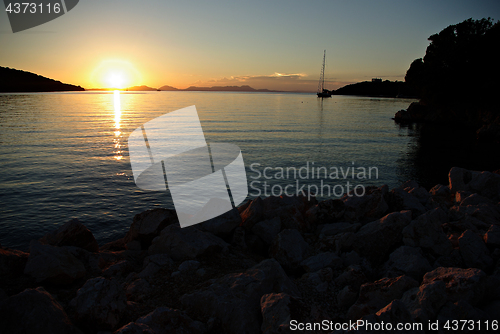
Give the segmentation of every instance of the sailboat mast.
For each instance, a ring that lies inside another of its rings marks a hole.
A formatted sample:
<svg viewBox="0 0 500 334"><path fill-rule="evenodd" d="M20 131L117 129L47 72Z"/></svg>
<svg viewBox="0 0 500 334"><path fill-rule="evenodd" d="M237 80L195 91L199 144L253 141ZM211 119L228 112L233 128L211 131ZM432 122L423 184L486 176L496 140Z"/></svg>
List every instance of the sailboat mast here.
<svg viewBox="0 0 500 334"><path fill-rule="evenodd" d="M318 93L319 93L323 92L324 86L324 78L325 64L326 54L326 50L324 50L324 54L322 67L320 77L318 88Z"/></svg>

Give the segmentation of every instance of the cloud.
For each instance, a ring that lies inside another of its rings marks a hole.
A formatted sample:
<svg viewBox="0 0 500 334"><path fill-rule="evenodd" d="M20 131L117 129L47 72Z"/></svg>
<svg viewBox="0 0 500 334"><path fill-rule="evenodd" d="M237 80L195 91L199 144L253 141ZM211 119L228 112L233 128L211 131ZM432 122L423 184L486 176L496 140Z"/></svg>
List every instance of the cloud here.
<svg viewBox="0 0 500 334"><path fill-rule="evenodd" d="M226 77L204 81L198 81L190 85L203 87L218 86L238 86L247 85L257 89L265 89L283 91L316 92L318 85L318 79L309 79L308 75L300 73L291 73L291 74L275 72L275 73L268 75L258 75L236 76ZM326 80L325 83L326 88L331 89L336 89L352 82L343 82L331 80Z"/></svg>

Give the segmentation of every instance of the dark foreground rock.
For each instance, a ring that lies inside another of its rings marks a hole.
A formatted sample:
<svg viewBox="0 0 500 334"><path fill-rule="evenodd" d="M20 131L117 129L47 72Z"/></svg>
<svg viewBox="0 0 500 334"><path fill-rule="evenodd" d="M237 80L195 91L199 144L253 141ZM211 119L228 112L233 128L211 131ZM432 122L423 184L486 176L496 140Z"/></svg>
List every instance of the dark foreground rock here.
<svg viewBox="0 0 500 334"><path fill-rule="evenodd" d="M412 180L390 191L386 186L369 188L362 197L350 196L318 202L301 197L274 197L252 199L239 208L198 226L180 228L174 211L163 209L149 210L135 216L129 231L123 238L97 248L92 233L77 221L73 220L31 244L29 253L0 248L0 333L113 333L117 334L202 333L295 333L293 322L334 324L360 320L375 324L399 322L414 325L455 320L498 321L500 300L500 192L498 174L453 168L449 174L450 185L438 185L428 191ZM309 333L332 333L334 328L322 331L311 329ZM423 333L414 327L407 333ZM360 326L359 332L370 332Z"/></svg>

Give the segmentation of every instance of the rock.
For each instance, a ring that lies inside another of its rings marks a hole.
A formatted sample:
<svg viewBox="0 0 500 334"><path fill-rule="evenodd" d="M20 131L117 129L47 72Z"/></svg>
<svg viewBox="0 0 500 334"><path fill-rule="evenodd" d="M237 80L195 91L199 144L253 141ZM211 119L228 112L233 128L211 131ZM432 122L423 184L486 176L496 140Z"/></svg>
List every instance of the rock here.
<svg viewBox="0 0 500 334"><path fill-rule="evenodd" d="M189 260L182 262L179 266L179 271L184 272L197 270L200 265L200 262L193 260Z"/></svg>
<svg viewBox="0 0 500 334"><path fill-rule="evenodd" d="M263 320L261 328L263 334L283 333L283 328L285 328L289 326L291 318L289 305L290 305L292 297L284 293L272 293L270 294L263 295L260 301L261 311Z"/></svg>
<svg viewBox="0 0 500 334"><path fill-rule="evenodd" d="M355 234L355 239L351 247L360 255L367 258L373 263L377 264L385 260L385 256L388 254L389 250L397 244L401 242L403 229L410 223L411 217L411 211L403 211L401 212L393 212L380 219L365 225Z"/></svg>
<svg viewBox="0 0 500 334"><path fill-rule="evenodd" d="M468 191L472 193L475 193L493 200L497 203L500 198L500 175L486 171L481 172L471 171L461 168L453 167L449 173L449 180L450 184L449 186L452 192L456 192L462 190Z"/></svg>
<svg viewBox="0 0 500 334"><path fill-rule="evenodd" d="M133 266L126 260L122 260L108 267L106 270L102 271L102 275L105 277L110 277L125 276L132 271L133 271Z"/></svg>
<svg viewBox="0 0 500 334"><path fill-rule="evenodd" d="M484 298L486 291L486 274L481 270L473 268L466 269L456 268L448 268L440 267L424 275L422 286L437 281L441 281L445 283L447 297L447 301L455 302L461 300L467 301L472 305L477 305Z"/></svg>
<svg viewBox="0 0 500 334"><path fill-rule="evenodd" d="M223 240L210 233L201 231L194 226L187 227L181 229L179 225L173 224L164 228L160 235L153 240L152 244L149 248L149 253L152 254L164 253L169 255L173 260L178 261L188 259L193 259L198 256L213 251L220 251L228 245Z"/></svg>
<svg viewBox="0 0 500 334"><path fill-rule="evenodd" d="M259 197L250 202L246 209L240 214L242 219L242 224L247 230L251 230L255 224L263 220L264 220L264 210L265 212L263 200Z"/></svg>
<svg viewBox="0 0 500 334"><path fill-rule="evenodd" d="M320 239L324 236L336 235L340 233L351 232L357 232L361 226L361 224L357 223L352 223L338 222L340 223L325 224L321 230L320 235Z"/></svg>
<svg viewBox="0 0 500 334"><path fill-rule="evenodd" d="M300 296L299 291L285 273L277 261L273 259L267 259L243 273L230 274L213 281L211 285L201 290L183 296L179 299L188 312L199 314L205 318L214 317L221 321L221 325L225 333L260 333L261 322L260 299L264 294L284 292L292 296Z"/></svg>
<svg viewBox="0 0 500 334"><path fill-rule="evenodd" d="M405 326L411 326L415 324L410 313L404 304L404 303L396 299L391 302L386 306L378 311L377 310L376 317L378 323L392 324L395 329L398 324L402 324ZM401 331L404 333L426 333L423 331L418 331L413 328L415 327L408 327L412 329Z"/></svg>
<svg viewBox="0 0 500 334"><path fill-rule="evenodd" d="M70 304L74 311L74 317L82 326L92 330L114 330L117 326L126 309L127 304L126 293L119 282L115 279L107 279L102 277L98 277L89 280L78 290L75 298L71 300Z"/></svg>
<svg viewBox="0 0 500 334"><path fill-rule="evenodd" d="M442 306L446 303L447 296L446 293L446 286L444 282L440 281L436 281L428 284L424 284L417 288L411 289L404 293L401 300L406 306L415 321L422 323L428 323L429 320L433 319Z"/></svg>
<svg viewBox="0 0 500 334"><path fill-rule="evenodd" d="M390 191L387 196L387 200L389 207L389 212L401 211L406 210L411 210L413 218L417 217L425 212L426 208L420 203L419 199L411 194L400 188L395 188Z"/></svg>
<svg viewBox="0 0 500 334"><path fill-rule="evenodd" d="M151 287L147 280L141 278L136 280L129 284L126 290L126 295L127 299L132 301L139 302L143 300L150 292L151 291Z"/></svg>
<svg viewBox="0 0 500 334"><path fill-rule="evenodd" d="M59 227L56 231L47 234L39 240L43 244L54 246L73 246L82 248L90 252L98 252L99 248L98 244L93 235L78 219L73 219Z"/></svg>
<svg viewBox="0 0 500 334"><path fill-rule="evenodd" d="M452 252L452 246L446 235L442 230L441 225L448 222L448 217L442 209L437 208L422 215L412 222L402 230L403 236L403 241L405 245L413 247L420 247L425 251L429 251L438 255L446 255Z"/></svg>
<svg viewBox="0 0 500 334"><path fill-rule="evenodd" d="M28 260L29 254L18 250L8 249L0 247L0 278L2 282L6 282L9 279L15 279L23 274L26 264Z"/></svg>
<svg viewBox="0 0 500 334"><path fill-rule="evenodd" d="M272 244L275 238L281 230L281 221L279 217L274 218L269 220L265 220L257 223L252 227L252 232L258 236L268 245Z"/></svg>
<svg viewBox="0 0 500 334"><path fill-rule="evenodd" d="M20 293L10 297L0 302L0 313L2 317L0 328L0 332L12 334L47 334L58 333L81 334L81 331L76 328L71 322L61 305L46 291L41 287L34 289L27 289Z"/></svg>
<svg viewBox="0 0 500 334"><path fill-rule="evenodd" d="M337 301L338 305L342 308L347 308L353 305L356 301L358 297L358 292L349 285L347 285L338 293L337 297Z"/></svg>
<svg viewBox="0 0 500 334"><path fill-rule="evenodd" d="M365 195L361 196L354 196L351 194L347 194L342 197L345 207L344 219L351 221L356 221L360 219L363 221L369 221L381 218L387 211L390 208L384 199L388 192L387 184L378 188L374 187L365 187Z"/></svg>
<svg viewBox="0 0 500 334"><path fill-rule="evenodd" d="M226 236L230 234L234 229L242 223L241 217L237 209L233 208L232 210L228 211L221 215L205 221L195 226L200 229L214 234L218 236Z"/></svg>
<svg viewBox="0 0 500 334"><path fill-rule="evenodd" d="M488 315L489 319L500 319L500 300L495 300L487 304L483 307L483 311Z"/></svg>
<svg viewBox="0 0 500 334"><path fill-rule="evenodd" d="M156 334L182 334L186 333L193 334L201 334L207 332L204 324L198 321L193 320L183 312L179 310L166 307L158 307L152 312L138 319L135 323L138 325L146 325Z"/></svg>
<svg viewBox="0 0 500 334"><path fill-rule="evenodd" d="M401 298L404 292L410 289L418 286L418 282L407 276L401 276L396 278L383 278L375 282L364 284L361 286L358 299L355 304L351 306L347 314L347 318L354 320L360 319L362 316L377 312L379 310L391 302L392 300Z"/></svg>
<svg viewBox="0 0 500 334"><path fill-rule="evenodd" d="M352 265L345 269L343 273L338 276L334 281L337 286L342 287L349 285L353 287L357 291L363 283L367 282L368 280L365 274L359 265Z"/></svg>
<svg viewBox="0 0 500 334"><path fill-rule="evenodd" d="M325 267L340 267L342 264L342 260L335 254L331 252L325 252L310 257L301 262L301 266L308 272L312 272L317 271Z"/></svg>
<svg viewBox="0 0 500 334"><path fill-rule="evenodd" d="M147 279L151 278L154 275L160 271L161 268L162 267L157 264L153 262L149 262L146 266L137 276L137 277Z"/></svg>
<svg viewBox="0 0 500 334"><path fill-rule="evenodd" d="M485 270L489 269L493 264L493 259L490 257L489 252L482 238L473 232L468 230L462 234L458 240L460 249L460 253L467 267L476 268L480 269Z"/></svg>
<svg viewBox="0 0 500 334"><path fill-rule="evenodd" d="M126 244L133 241L140 241L142 249L146 249L150 246L153 239L158 236L165 227L174 224L178 224L177 216L174 210L160 208L148 210L134 216L133 221L128 232L124 238Z"/></svg>
<svg viewBox="0 0 500 334"><path fill-rule="evenodd" d="M150 327L144 324L138 324L134 322L131 322L112 333L115 334L157 334L157 332L153 331ZM99 332L102 333L104 332Z"/></svg>
<svg viewBox="0 0 500 334"><path fill-rule="evenodd" d="M494 205L493 201L487 198L477 194L471 194L461 201L460 204L462 206L475 205L479 205L484 203Z"/></svg>
<svg viewBox="0 0 500 334"><path fill-rule="evenodd" d="M483 226L480 226L480 228L486 227L487 228L491 225L500 225L500 211L498 207L489 203L484 203L477 205L457 206L453 206L450 210L449 214L451 219L456 220L461 220L467 218L474 218L477 220L481 221Z"/></svg>
<svg viewBox="0 0 500 334"><path fill-rule="evenodd" d="M487 246L498 247L496 248L500 247L500 226L496 225L491 225L489 229L485 235L484 236L484 240Z"/></svg>
<svg viewBox="0 0 500 334"><path fill-rule="evenodd" d="M306 218L311 225L315 225L319 223L324 223L328 224L336 222L344 215L345 210L345 206L344 202L340 199L329 199L324 201L320 202L316 205L312 206L306 213Z"/></svg>
<svg viewBox="0 0 500 334"><path fill-rule="evenodd" d="M291 269L296 269L301 263L309 248L309 246L298 231L294 229L285 229L279 233L270 248L270 255L276 259L284 268Z"/></svg>
<svg viewBox="0 0 500 334"><path fill-rule="evenodd" d="M84 276L86 271L83 263L71 254L66 248L47 245L43 245L34 239L30 244L30 254L24 270L24 273L29 275L36 279L37 282L46 282L56 284L70 284L75 280Z"/></svg>
<svg viewBox="0 0 500 334"><path fill-rule="evenodd" d="M165 267L169 268L173 266L174 263L172 259L166 254L154 254L146 257L143 262L143 266L145 269L149 263L153 263L159 266L160 267Z"/></svg>
<svg viewBox="0 0 500 334"><path fill-rule="evenodd" d="M313 286L318 292L324 292L328 289L329 285L333 278L333 272L331 268L327 267L319 270L315 272L310 272L303 275L301 279L309 286Z"/></svg>
<svg viewBox="0 0 500 334"><path fill-rule="evenodd" d="M408 193L418 199L418 200L422 205L426 206L431 197L430 193L423 187L418 186L414 188L413 188L408 191Z"/></svg>
<svg viewBox="0 0 500 334"><path fill-rule="evenodd" d="M386 276L389 277L396 277L403 274L411 277L418 281L420 281L425 273L432 270L432 268L428 261L422 254L420 248L407 246L401 246L389 255L389 261L385 264Z"/></svg>
<svg viewBox="0 0 500 334"><path fill-rule="evenodd" d="M452 303L453 302L448 302L442 307L437 316L437 319L441 325L442 332L447 332L448 330L442 326L448 321L459 320L468 320L467 324L470 324L469 321L474 321L477 325L477 321L481 321L488 320L488 315L479 309L474 307L465 301L459 301ZM470 332L467 329L466 332Z"/></svg>
<svg viewBox="0 0 500 334"><path fill-rule="evenodd" d="M441 184L437 184L439 185L434 186L429 192L431 196L444 197L448 197L450 193L450 190L448 186L445 186Z"/></svg>

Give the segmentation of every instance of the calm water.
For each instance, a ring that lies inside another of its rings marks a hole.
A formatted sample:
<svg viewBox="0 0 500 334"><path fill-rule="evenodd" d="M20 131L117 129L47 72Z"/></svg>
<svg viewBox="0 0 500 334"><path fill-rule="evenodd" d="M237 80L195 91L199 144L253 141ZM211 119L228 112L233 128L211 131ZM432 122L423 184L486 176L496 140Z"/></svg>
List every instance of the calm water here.
<svg viewBox="0 0 500 334"><path fill-rule="evenodd" d="M276 192L297 181L306 186L337 185L336 192L346 185L346 179L334 180L321 174L321 181L311 168L325 167L328 172L355 167L357 172L362 168L377 167L378 178L349 180L351 184L374 185L387 184L394 187L415 176L411 168L411 153L415 140L412 130L398 127L391 119L396 111L407 107L412 100L336 96L330 99L320 100L313 94L195 92L99 93L70 93L0 94L0 243L4 246L27 249L30 240L40 237L72 218L78 218L92 231L100 244L122 236L128 229L135 214L156 207L173 208L168 192L141 191L134 183L128 155L127 140L129 134L144 123L168 112L195 104L207 142L226 142L238 145L242 151L249 183L257 180L249 190L249 198L257 196L257 189L264 191L264 180ZM310 174L308 178L275 179L279 168L295 167L304 171L308 165ZM257 176L265 167L270 180Z"/></svg>

